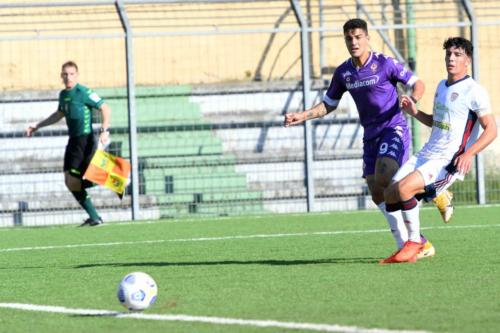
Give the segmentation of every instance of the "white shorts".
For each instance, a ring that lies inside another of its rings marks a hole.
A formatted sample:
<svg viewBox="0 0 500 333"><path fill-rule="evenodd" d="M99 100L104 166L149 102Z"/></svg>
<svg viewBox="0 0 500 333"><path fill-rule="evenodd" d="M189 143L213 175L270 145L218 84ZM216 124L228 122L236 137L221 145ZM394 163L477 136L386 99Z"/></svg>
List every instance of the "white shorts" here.
<svg viewBox="0 0 500 333"><path fill-rule="evenodd" d="M464 176L457 172L453 173L453 174L446 170L446 168L451 161L447 159L430 159L416 156L412 156L398 171L393 178L394 181L399 181L412 172L418 170L421 174L424 180L424 186L432 185L435 189L437 194L438 194L452 185L455 180L463 180Z"/></svg>

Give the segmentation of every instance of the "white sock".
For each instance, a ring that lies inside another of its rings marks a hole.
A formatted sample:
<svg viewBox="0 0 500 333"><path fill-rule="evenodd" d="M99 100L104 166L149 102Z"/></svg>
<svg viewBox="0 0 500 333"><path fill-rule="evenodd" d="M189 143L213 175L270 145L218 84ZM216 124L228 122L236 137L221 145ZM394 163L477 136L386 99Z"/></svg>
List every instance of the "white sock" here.
<svg viewBox="0 0 500 333"><path fill-rule="evenodd" d="M389 225L392 234L396 242L398 250L399 248L400 250L408 239L408 233L400 210L392 212L387 212L385 202L381 202L378 206L384 215Z"/></svg>
<svg viewBox="0 0 500 333"><path fill-rule="evenodd" d="M421 243L420 228L419 207L418 203L414 208L407 210L402 210L402 214L408 233L408 239L411 241Z"/></svg>

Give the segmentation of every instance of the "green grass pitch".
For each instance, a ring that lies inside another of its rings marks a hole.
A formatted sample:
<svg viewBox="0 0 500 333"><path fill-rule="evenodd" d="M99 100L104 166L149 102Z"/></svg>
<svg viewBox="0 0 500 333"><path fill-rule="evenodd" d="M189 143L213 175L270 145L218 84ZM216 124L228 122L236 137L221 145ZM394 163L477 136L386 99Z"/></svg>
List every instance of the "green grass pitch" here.
<svg viewBox="0 0 500 333"><path fill-rule="evenodd" d="M485 207L458 207L449 226L442 223L435 208L422 209L421 213L423 232L433 243L437 252L436 257L421 260L414 264L379 265L378 260L391 254L394 249L394 243L381 214L375 211L321 214L274 215L265 216L172 221L116 223L94 228L78 228L74 226L0 229L0 303L18 303L57 306L69 308L125 311L117 301L116 291L119 280L129 272L142 271L151 275L158 283L159 291L157 302L143 314L206 316L237 319L337 325L359 328L379 328L384 330L442 332L500 332L500 206ZM311 332L306 329L300 329L192 322L147 320L94 315L39 312L0 307L0 332L284 332Z"/></svg>

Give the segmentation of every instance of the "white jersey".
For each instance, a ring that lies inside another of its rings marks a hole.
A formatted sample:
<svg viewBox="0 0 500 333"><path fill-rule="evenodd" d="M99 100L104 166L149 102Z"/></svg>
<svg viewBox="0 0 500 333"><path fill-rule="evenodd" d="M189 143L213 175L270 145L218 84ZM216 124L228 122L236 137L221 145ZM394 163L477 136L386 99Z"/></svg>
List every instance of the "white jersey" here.
<svg viewBox="0 0 500 333"><path fill-rule="evenodd" d="M469 76L467 76L462 79L448 86L446 80L441 81L438 86L434 99L432 131L429 140L417 155L417 157L445 159L451 161L454 157L463 153L467 147L476 141L479 135L479 127L478 117L491 113L491 109L489 97L487 91Z"/></svg>

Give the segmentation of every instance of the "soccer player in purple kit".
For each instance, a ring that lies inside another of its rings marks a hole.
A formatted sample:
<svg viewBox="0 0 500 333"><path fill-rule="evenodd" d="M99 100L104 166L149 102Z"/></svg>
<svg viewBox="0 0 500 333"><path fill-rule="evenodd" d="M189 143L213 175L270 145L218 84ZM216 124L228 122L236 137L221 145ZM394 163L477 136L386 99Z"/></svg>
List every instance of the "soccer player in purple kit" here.
<svg viewBox="0 0 500 333"><path fill-rule="evenodd" d="M409 158L410 132L405 117L400 108L396 85L398 81L412 89L410 98L416 103L423 95L425 88L424 83L410 71L405 68L403 64L388 56L370 51L367 25L364 20L356 18L347 21L343 27L345 43L351 58L342 63L335 71L330 85L322 102L303 112L285 114L284 127L300 124L308 120L322 117L335 110L343 94L347 91L351 94L357 107L361 124L364 128L363 147L363 176L366 180L372 199L385 216L397 245L400 250L408 239L402 216L389 215L386 211L384 196L384 190L392 183L392 178L399 168ZM425 245L418 258L429 257L435 255L435 250L431 243L422 236L422 241ZM442 200L446 206L442 209L452 208L448 200Z"/></svg>

